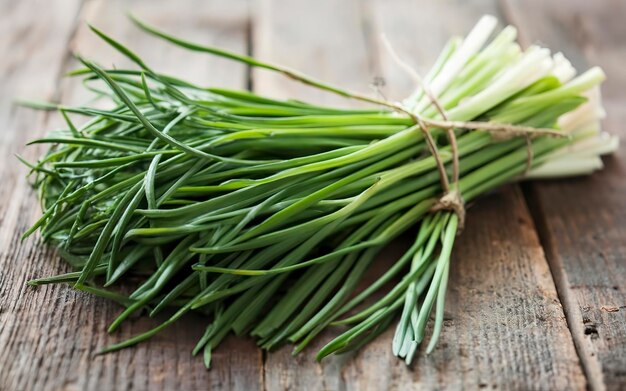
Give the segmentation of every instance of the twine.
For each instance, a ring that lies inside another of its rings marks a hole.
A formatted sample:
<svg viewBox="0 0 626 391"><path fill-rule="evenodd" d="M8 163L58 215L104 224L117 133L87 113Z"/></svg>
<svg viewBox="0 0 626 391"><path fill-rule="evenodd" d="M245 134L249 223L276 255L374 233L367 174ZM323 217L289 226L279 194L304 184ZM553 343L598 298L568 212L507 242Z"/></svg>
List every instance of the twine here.
<svg viewBox="0 0 626 391"><path fill-rule="evenodd" d="M459 155L454 128L460 128L486 131L490 133L494 141L504 141L515 137L524 136L526 141L527 160L524 175L532 169L534 155L532 145L532 136L547 135L559 137L566 135L553 129L537 128L488 122L472 121L467 122L459 121L450 121L443 107L433 92L415 69L402 60L392 46L387 38L383 35L382 42L396 64L404 70L422 90L439 113L443 120L426 119L399 104L386 102L384 104L398 112L409 115L420 128L425 138L430 151L435 160L440 177L443 194L430 209L430 211L450 210L458 216L459 222L459 231L463 230L466 214L464 202L458 186L459 176ZM447 173L435 143L429 130L432 127L445 129L451 148L453 169L452 178L452 186L448 180Z"/></svg>
<svg viewBox="0 0 626 391"><path fill-rule="evenodd" d="M567 137L567 135L551 128L537 128L508 124L474 121L449 121L443 108L434 95L425 84L415 70L400 59L387 40L383 37L384 42L392 57L421 87L431 102L435 106L442 116L443 120L424 118L399 104L365 95L327 85L299 72L286 68L266 65L266 67L280 73L286 77L305 84L331 92L344 97L385 107L397 112L408 116L419 128L423 134L429 149L436 163L444 193L440 200L433 206L432 210L452 210L458 215L460 230L465 217L465 211L462 198L458 191L458 162L459 158L454 129L479 130L490 133L494 141L501 141L520 136L527 137L527 157L526 172L532 168L533 155L531 137L540 136ZM445 168L430 131L431 127L445 129L450 142L453 164L453 187L450 186Z"/></svg>
<svg viewBox="0 0 626 391"><path fill-rule="evenodd" d="M525 140L526 138L526 147L527 155L526 166L524 171L524 175L528 174L532 168L532 165L534 156L534 152L532 146L532 141L530 136L526 134Z"/></svg>
<svg viewBox="0 0 626 391"><path fill-rule="evenodd" d="M459 176L459 156L456 137L454 130L454 126L444 126L451 149L453 171L452 176L452 188L451 188L445 168L435 143L430 133L429 128L419 116L415 115L412 117L419 125L425 135L430 151L434 158L438 168L443 192L443 196L430 208L430 211L449 210L455 213L458 217L459 222L458 227L459 232L464 226L466 212L463 199L458 186ZM439 113L444 122L450 122L445 110L433 92L427 85L427 84L415 70L400 58L384 35L382 38L384 44L391 56L398 65L405 70L418 86L420 86L430 101Z"/></svg>

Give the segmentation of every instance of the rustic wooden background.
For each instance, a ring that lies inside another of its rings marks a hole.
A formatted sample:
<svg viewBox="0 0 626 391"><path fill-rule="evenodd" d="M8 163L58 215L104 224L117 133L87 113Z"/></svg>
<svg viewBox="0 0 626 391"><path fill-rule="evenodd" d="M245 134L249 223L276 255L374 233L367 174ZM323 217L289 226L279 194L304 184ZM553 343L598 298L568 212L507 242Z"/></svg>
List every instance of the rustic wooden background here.
<svg viewBox="0 0 626 391"><path fill-rule="evenodd" d="M539 41L563 51L580 69L592 64L602 65L609 77L602 90L607 111L606 130L626 137L626 1L405 0L269 0L265 1L195 0L160 2L149 0L0 0L0 278L0 390L236 389L241 390L321 389L342 390L425 389L626 390L626 147L605 160L606 170L591 177L509 186L480 200L469 212L468 224L455 251L445 325L438 348L429 357L421 356L412 370L393 357L390 350L391 329L356 354L332 357L319 364L313 361L314 353L332 333L322 336L317 344L293 359L290 346L265 354L251 340L231 338L216 351L211 372L189 353L206 322L191 315L145 344L113 354L95 357L97 349L147 328L156 321L142 319L124 326L118 334L106 335L106 326L120 310L114 304L73 291L65 286L25 287L26 279L63 272L67 267L35 238L20 243L19 237L41 212L14 153L35 157L39 151L22 147L29 140L60 124L58 116L15 107L11 100L20 97L79 102L85 97L78 84L61 76L76 65L71 50L94 58L101 63L122 65L126 62L87 31L86 20L131 46L157 68L207 84L245 88L280 97L298 97L335 104L339 98L310 89L271 74L206 56L186 53L140 33L124 16L127 10L177 35L285 64L354 90L367 91L375 75L386 79L385 95L400 99L413 85L382 51L377 37L384 31L400 53L419 69L426 69L450 34L465 34L482 13L490 13L518 26L523 44Z"/></svg>

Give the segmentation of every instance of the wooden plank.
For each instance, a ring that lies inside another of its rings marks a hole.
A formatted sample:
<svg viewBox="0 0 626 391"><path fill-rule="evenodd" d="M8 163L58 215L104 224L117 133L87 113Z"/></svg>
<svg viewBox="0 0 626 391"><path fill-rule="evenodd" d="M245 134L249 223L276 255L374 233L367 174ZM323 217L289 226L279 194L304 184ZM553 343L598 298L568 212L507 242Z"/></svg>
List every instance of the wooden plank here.
<svg viewBox="0 0 626 391"><path fill-rule="evenodd" d="M58 74L62 69L67 57L66 46L74 30L76 16L80 9L81 1L53 1L46 3L50 10L45 16L36 16L35 7L42 5L31 2L14 2L7 0L0 2L3 21L0 25L0 32L3 38L0 42L0 82L2 89L0 96L0 151L5 158L0 165L0 257L0 347L0 389L12 390L33 389L38 383L28 368L38 366L44 351L37 355L32 354L39 342L38 337L22 334L26 320L20 324L16 319L23 316L25 320L39 311L36 302L31 302L24 283L31 266L24 263L25 253L42 257L46 255L37 248L20 246L19 239L23 226L20 203L27 192L24 168L12 155L21 150L30 129L42 128L46 115L12 105L12 100L18 97L39 97L45 99L52 98L57 87ZM39 334L47 334L44 321L32 325L39 328Z"/></svg>
<svg viewBox="0 0 626 391"><path fill-rule="evenodd" d="M394 330L390 329L363 349L344 367L342 372L347 389L359 390L400 389L527 389L531 390L556 389L582 390L586 386L549 270L521 194L517 186L509 186L480 200L468 211L467 226L455 246L446 305L446 315L438 346L429 356L425 356L422 347L411 369L392 355L390 347Z"/></svg>
<svg viewBox="0 0 626 391"><path fill-rule="evenodd" d="M355 0L341 1L326 0L311 2L300 0L295 1L283 0L259 0L255 9L255 19L253 23L253 54L261 60L266 60L294 68L320 79L339 84L348 89L360 91L368 91L374 78L361 25L359 1ZM253 69L253 86L255 91L279 98L305 97L311 102L333 105L353 106L358 103L301 84L265 70Z"/></svg>
<svg viewBox="0 0 626 391"><path fill-rule="evenodd" d="M320 364L314 362L315 352L337 332L331 331L320 336L314 344L294 359L289 345L266 355L265 378L269 389L291 388L376 390L383 389L499 388L518 389L584 389L585 382L546 261L518 186L511 186L479 202L468 214L468 226L456 247L447 306L448 315L438 348L428 357L420 356L412 371L391 354L392 328L355 354L329 357ZM375 37L381 32L386 33L398 50L420 69L430 65L451 33L464 34L483 12L495 12L494 2L414 4L408 1L371 1L359 3L343 2L340 10L329 11L329 3L263 1L254 42L254 52L261 58L282 63L351 88L363 90L364 83L380 72L388 83L383 92L392 99L399 99L410 91L410 81L380 50ZM257 91L285 96L324 99L322 94L310 93L303 87L294 87L292 82L258 72L254 74L253 83ZM395 242L382 256L391 257L398 254L404 244ZM356 57L358 65L345 74L345 64L354 63ZM311 32L306 26L325 26ZM343 50L336 41L340 36ZM364 38L366 49L360 51ZM332 54L320 54L324 49Z"/></svg>
<svg viewBox="0 0 626 391"><path fill-rule="evenodd" d="M457 260L451 283L455 287L448 296L448 316L440 346L430 357L421 357L413 373L391 356L389 346L392 330L354 356L334 357L320 365L312 363L312 354L332 333L323 336L318 344L294 360L286 348L268 355L265 371L268 389L293 387L370 389L430 387L582 388L584 381L563 322L563 317L545 261L519 191L513 186L481 202L469 215L469 225L455 252L464 256ZM230 340L216 352L214 373L200 370L200 363L186 354L202 329L202 319L191 318L140 347L104 357L92 357L94 349L148 327L153 321L142 320L112 339L101 334L118 309L107 303L82 296L64 288L46 287L33 293L21 283L34 275L29 266L44 274L58 272L61 266L48 260L53 254L30 242L18 248L18 235L39 212L32 207L33 197L24 197L25 183L16 177L10 179L6 200L15 195L20 202L14 209L2 202L3 218L0 237L7 241L0 258L0 344L7 347L0 354L0 379L8 381L6 388L99 388L110 385L116 388L230 388L253 389L262 386L258 366L262 357L249 341ZM371 64L392 68L383 60L367 55L367 33L350 28L337 36L349 44L332 49L332 54L320 55L332 25L334 10L325 3L303 9L308 23L324 26L324 34L294 38L294 42L304 47L308 39L318 43L317 55L305 53L294 59L288 45L279 49L288 60L277 60L325 78L363 91L372 79ZM281 42L271 32L288 30L299 34L306 30L298 19L288 20L290 3L263 4L257 40L261 48L269 42ZM134 32L115 18L123 16L120 4L104 7L103 2L95 1L87 4L86 13L102 28L140 48L148 45L142 40L133 43ZM361 10L356 3L348 3L339 19L350 27L376 24L375 18L393 17L394 23L411 25L411 6L374 6L376 16L345 23ZM137 13L160 25L171 21L171 28L177 30L178 23L172 17L174 8L154 10L144 1ZM441 6L441 14L454 21L445 27L462 33L471 23L463 7L457 11ZM305 96L298 93L299 86L281 87L282 82L255 75L257 90L280 88L286 96ZM83 53L94 49L95 41L86 39L81 29L76 45ZM60 64L53 75L42 77L43 91L53 92ZM185 77L212 75L193 60ZM157 50L153 63L175 64L178 58L166 54ZM333 61L359 64L348 73L333 70ZM43 129L36 116L24 116L25 128ZM602 241L623 237L623 229L613 234L597 233ZM405 46L422 41L414 31L409 29ZM71 100L80 96L70 87L64 87L64 98ZM315 65L317 58L330 59L319 74ZM623 335L617 334L611 347L619 352ZM363 56L363 61L355 61L344 53L360 47L354 57ZM33 136L33 132L18 133L20 143ZM51 66L51 59L44 56L37 66ZM620 250L615 259L615 276L620 276L619 262ZM311 98L334 103L335 98L318 96ZM4 145L17 146L15 136L9 134L10 142ZM227 79L231 68L217 67L226 73L220 79ZM617 111L622 101L616 99L610 109ZM275 60L276 43L270 55L260 57ZM195 27L186 34L193 39L198 32ZM184 6L176 6L177 19L182 9L192 9ZM269 25L267 8L273 24L278 19L283 23ZM614 183L615 194L619 196L619 183ZM22 260L21 267L14 267L16 258ZM395 45L396 41L389 29L385 29ZM518 333L522 325L529 336ZM414 29L425 25L412 21ZM191 14L185 22L200 16ZM388 85L396 85L387 75ZM624 172L617 161L617 172ZM386 8L392 15L383 16ZM436 30L442 38L448 35ZM414 61L419 66L427 61ZM211 14L223 15L223 10Z"/></svg>
<svg viewBox="0 0 626 391"><path fill-rule="evenodd" d="M545 258L533 227L532 220L516 185L509 187L476 202L476 208L469 211L467 228L461 235L455 249L447 306L447 320L437 348L429 357L417 357L413 377L419 375L422 387L431 388L453 388L568 389L583 389L585 382ZM451 1L422 3L399 0L395 1L371 1L373 36L384 32L398 52L424 74L450 36L466 34L484 13L498 15L496 2L475 1L461 4ZM391 59L387 52L378 48L381 76L388 81L386 93L394 99L401 99L415 87L409 78ZM391 378L378 385L402 385ZM420 47L422 40L427 41L426 49Z"/></svg>
<svg viewBox="0 0 626 391"><path fill-rule="evenodd" d="M340 1L326 0L312 2L305 0L264 0L259 2L253 22L253 54L258 58L291 67L323 80L336 83L348 89L367 92L373 78L366 40L363 34L360 4L355 0ZM315 340L306 350L296 357L291 356L292 346L285 346L266 354L265 369L265 385L268 390L294 389L315 389L322 390L343 388L341 369L344 357L334 357L319 364L314 361L315 354L329 338L336 334L330 332ZM281 98L299 98L322 104L350 106L357 103L300 84L262 70L254 70L252 84L256 92Z"/></svg>
<svg viewBox="0 0 626 391"><path fill-rule="evenodd" d="M607 389L620 390L626 388L626 273L626 201L623 196L626 192L626 149L623 142L618 152L605 160L605 170L588 177L562 181L547 181L532 184L529 188L531 204L557 285L577 347L592 389ZM602 4L582 1L569 2L565 8L551 2L535 1L505 1L504 6L511 21L519 26L526 44L539 40L552 48L561 49L580 71L592 65L600 65L607 73L607 81L603 86L603 99L607 113L603 128L610 133L626 136L623 124L626 120L626 94L623 88L626 82L624 39L626 31L622 16L626 13L626 3L615 1Z"/></svg>
<svg viewBox="0 0 626 391"><path fill-rule="evenodd" d="M32 2L23 2L15 3L9 0L1 0L0 7L4 20L0 25L0 34L4 37L0 41L0 52L2 56L0 63L0 84L2 88L0 95L0 151L6 158L0 166L0 175L3 180L0 192L0 219L6 219L12 193L17 182L23 181L22 166L13 156L27 140L27 129L40 126L44 117L44 113L35 113L31 110L19 107L12 102L16 99L28 98L51 99L57 90L58 75L68 54L65 48L75 25L74 19L80 7L81 0L57 1L49 3L50 11L46 16L34 14L32 10L39 5Z"/></svg>
<svg viewBox="0 0 626 391"><path fill-rule="evenodd" d="M191 351L208 321L197 315L191 315L149 341L136 347L103 356L94 355L102 347L129 337L157 324L161 319L141 319L125 324L120 331L110 336L106 334L106 327L120 311L119 307L109 302L76 292L65 286L45 286L36 290L23 286L26 279L63 272L68 268L51 251L33 239L20 244L19 236L41 213L35 206L36 199L23 180L19 180L12 194L15 203L4 217L0 233L3 242L0 270L8 270L2 285L0 333L0 389L163 389L258 389L262 387L262 355L251 340L229 338L213 355L213 371L206 371L200 358L191 356ZM176 2L155 7L151 1L115 1L94 0L86 2L81 13L81 22L87 20L129 45L157 69L200 82L214 85L244 88L247 82L247 68L205 56L190 54L154 39L141 32L126 19L125 14L129 8L137 15L174 33L199 41L218 44L240 52L247 51L248 3L222 0ZM101 42L81 23L72 45L73 49L106 65L124 66L129 63ZM44 47L52 44L58 56L57 63L67 55L67 38L59 43L56 33L46 40L45 31L59 29L66 24L71 31L75 13L68 21L58 15L50 21L50 27L32 38ZM47 121L23 126L19 141L12 141L12 148L60 123L58 118L52 117ZM63 80L61 84L63 102L79 102L86 97L77 82ZM35 57L33 61L50 67L54 59ZM36 14L33 3L23 17ZM56 67L52 76L56 78L62 68ZM22 169L14 171L21 177L26 171ZM72 61L64 71L74 66L76 62ZM62 17L72 13L64 9Z"/></svg>
<svg viewBox="0 0 626 391"><path fill-rule="evenodd" d="M381 37L383 33L406 63L412 66L423 76L427 73L448 40L454 36L464 37L483 14L497 15L497 9L493 1L469 1L465 2L445 1L424 1L394 0L387 2L376 0L364 0L367 12L371 50L379 70L379 74L386 81L384 91L390 100L401 100L413 92L416 87L414 82L405 71L398 67L382 44Z"/></svg>
<svg viewBox="0 0 626 391"><path fill-rule="evenodd" d="M86 57L98 59L100 65L107 67L122 67L133 66L131 61L122 56L91 32L85 22L89 22L114 38L123 40L123 43L160 72L176 76L195 83L215 87L245 88L247 81L247 66L232 61L183 49L159 40L144 33L131 23L126 16L129 11L141 19L146 19L164 30L176 35L210 45L220 46L237 52L245 53L248 49L248 15L249 9L247 0L212 0L208 1L186 0L180 3L168 2L155 7L154 3L147 0L134 0L130 3L117 0L112 2L90 0L81 17L82 23L72 45L72 50ZM91 96L83 88L79 88L73 79L66 78L62 80L63 102L84 103L85 99ZM79 66L78 62L72 59L70 68Z"/></svg>

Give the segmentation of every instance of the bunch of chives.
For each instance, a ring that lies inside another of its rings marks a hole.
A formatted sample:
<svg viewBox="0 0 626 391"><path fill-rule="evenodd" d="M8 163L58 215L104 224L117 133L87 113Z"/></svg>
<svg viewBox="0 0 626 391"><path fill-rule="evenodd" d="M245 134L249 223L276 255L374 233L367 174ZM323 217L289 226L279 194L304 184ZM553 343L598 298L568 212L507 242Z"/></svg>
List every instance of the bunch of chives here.
<svg viewBox="0 0 626 391"><path fill-rule="evenodd" d="M564 56L533 46L523 51L515 42L515 29L509 26L490 40L496 20L485 16L465 39L451 39L420 87L396 111L391 104L364 110L342 109L268 98L248 92L201 87L154 71L128 48L94 28L94 32L137 64L138 68L106 70L86 59L74 75L84 77L86 86L112 104L110 109L56 106L67 121L67 127L33 142L51 144L48 153L31 167L44 211L42 216L25 235L38 231L76 271L33 281L29 284L68 283L81 290L115 300L125 308L108 330L113 332L129 315L146 310L150 316L173 308L172 316L159 327L105 349L111 351L145 340L192 310L205 314L208 326L193 353L202 352L208 368L212 351L230 332L255 336L263 348L270 349L286 342L296 343L296 353L327 327L342 326L345 331L319 351L318 357L360 348L399 318L392 346L393 352L410 363L424 338L428 320L434 310L434 328L426 351L432 351L441 331L451 252L459 229L459 217L454 211L434 209L443 194L439 164L412 113L433 123L446 121L520 125L537 133L499 135L488 129L455 128L456 149L451 147L445 128L429 128L446 175L451 173L454 159L458 157L460 178L451 185L468 202L503 183L522 178L586 174L601 167L599 156L616 148L617 139L601 134L598 122L603 115L597 89L604 76L597 67L578 76ZM217 49L186 42L136 21L141 28L174 44L276 71L317 88L375 104L380 102L312 79L295 71ZM385 245L411 228L417 229L413 245L365 290L357 293L359 283ZM140 286L127 296L116 289L131 277L143 280ZM75 126L69 113L90 118L83 126ZM104 82L109 90L93 87L92 82ZM559 138L538 131L550 127Z"/></svg>

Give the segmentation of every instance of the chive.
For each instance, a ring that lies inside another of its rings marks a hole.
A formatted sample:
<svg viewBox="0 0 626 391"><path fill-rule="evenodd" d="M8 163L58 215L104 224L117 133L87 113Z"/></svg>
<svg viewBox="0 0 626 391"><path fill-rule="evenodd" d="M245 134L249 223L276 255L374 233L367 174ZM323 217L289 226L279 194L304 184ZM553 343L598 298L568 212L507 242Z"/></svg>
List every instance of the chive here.
<svg viewBox="0 0 626 391"><path fill-rule="evenodd" d="M296 355L326 328L342 325L347 329L320 349L317 358L361 348L398 319L391 351L410 365L425 335L432 310L436 311L427 353L433 350L441 332L451 256L461 217L448 210L433 210L444 193L439 175L453 175L457 156L459 178L449 185L468 202L506 182L537 175L587 173L598 155L615 149L617 139L599 137L600 102L593 93L604 76L597 67L571 80L569 65L560 57L552 58L546 48L531 47L523 53L514 42L515 29L508 27L488 43L493 23L488 16L463 40L451 39L424 80L438 99L437 106L422 85L399 106L345 90L275 64L176 38L133 18L141 29L172 44L274 71L315 88L372 104L363 110L320 106L293 100L278 100L243 91L200 86L153 70L136 53L93 26L94 33L134 63L140 69L104 69L91 60L78 57L85 67L70 73L82 79L84 87L113 105L111 109L28 102L22 104L41 109L61 111L67 126L29 144L49 144L49 150L34 164L17 157L30 169L44 212L23 237L39 232L75 270L69 273L30 280L29 285L60 283L120 303L124 308L108 329L114 332L133 314L147 308L151 317L169 306L176 311L161 325L102 350L108 352L143 342L193 310L205 316L208 327L193 351L210 367L212 353L228 333L253 335L266 350L291 341ZM411 230L418 231L411 246L362 291L356 290L373 261L392 240ZM453 129L456 145L447 138L447 129L429 129L441 163L433 157L417 115L430 122L447 117L462 124ZM465 121L528 126L532 134L504 133L505 138L493 136L493 129L474 129ZM77 128L69 115L87 116L87 123ZM122 288L131 281L140 282L131 293ZM90 85L99 79L109 89L101 90Z"/></svg>

